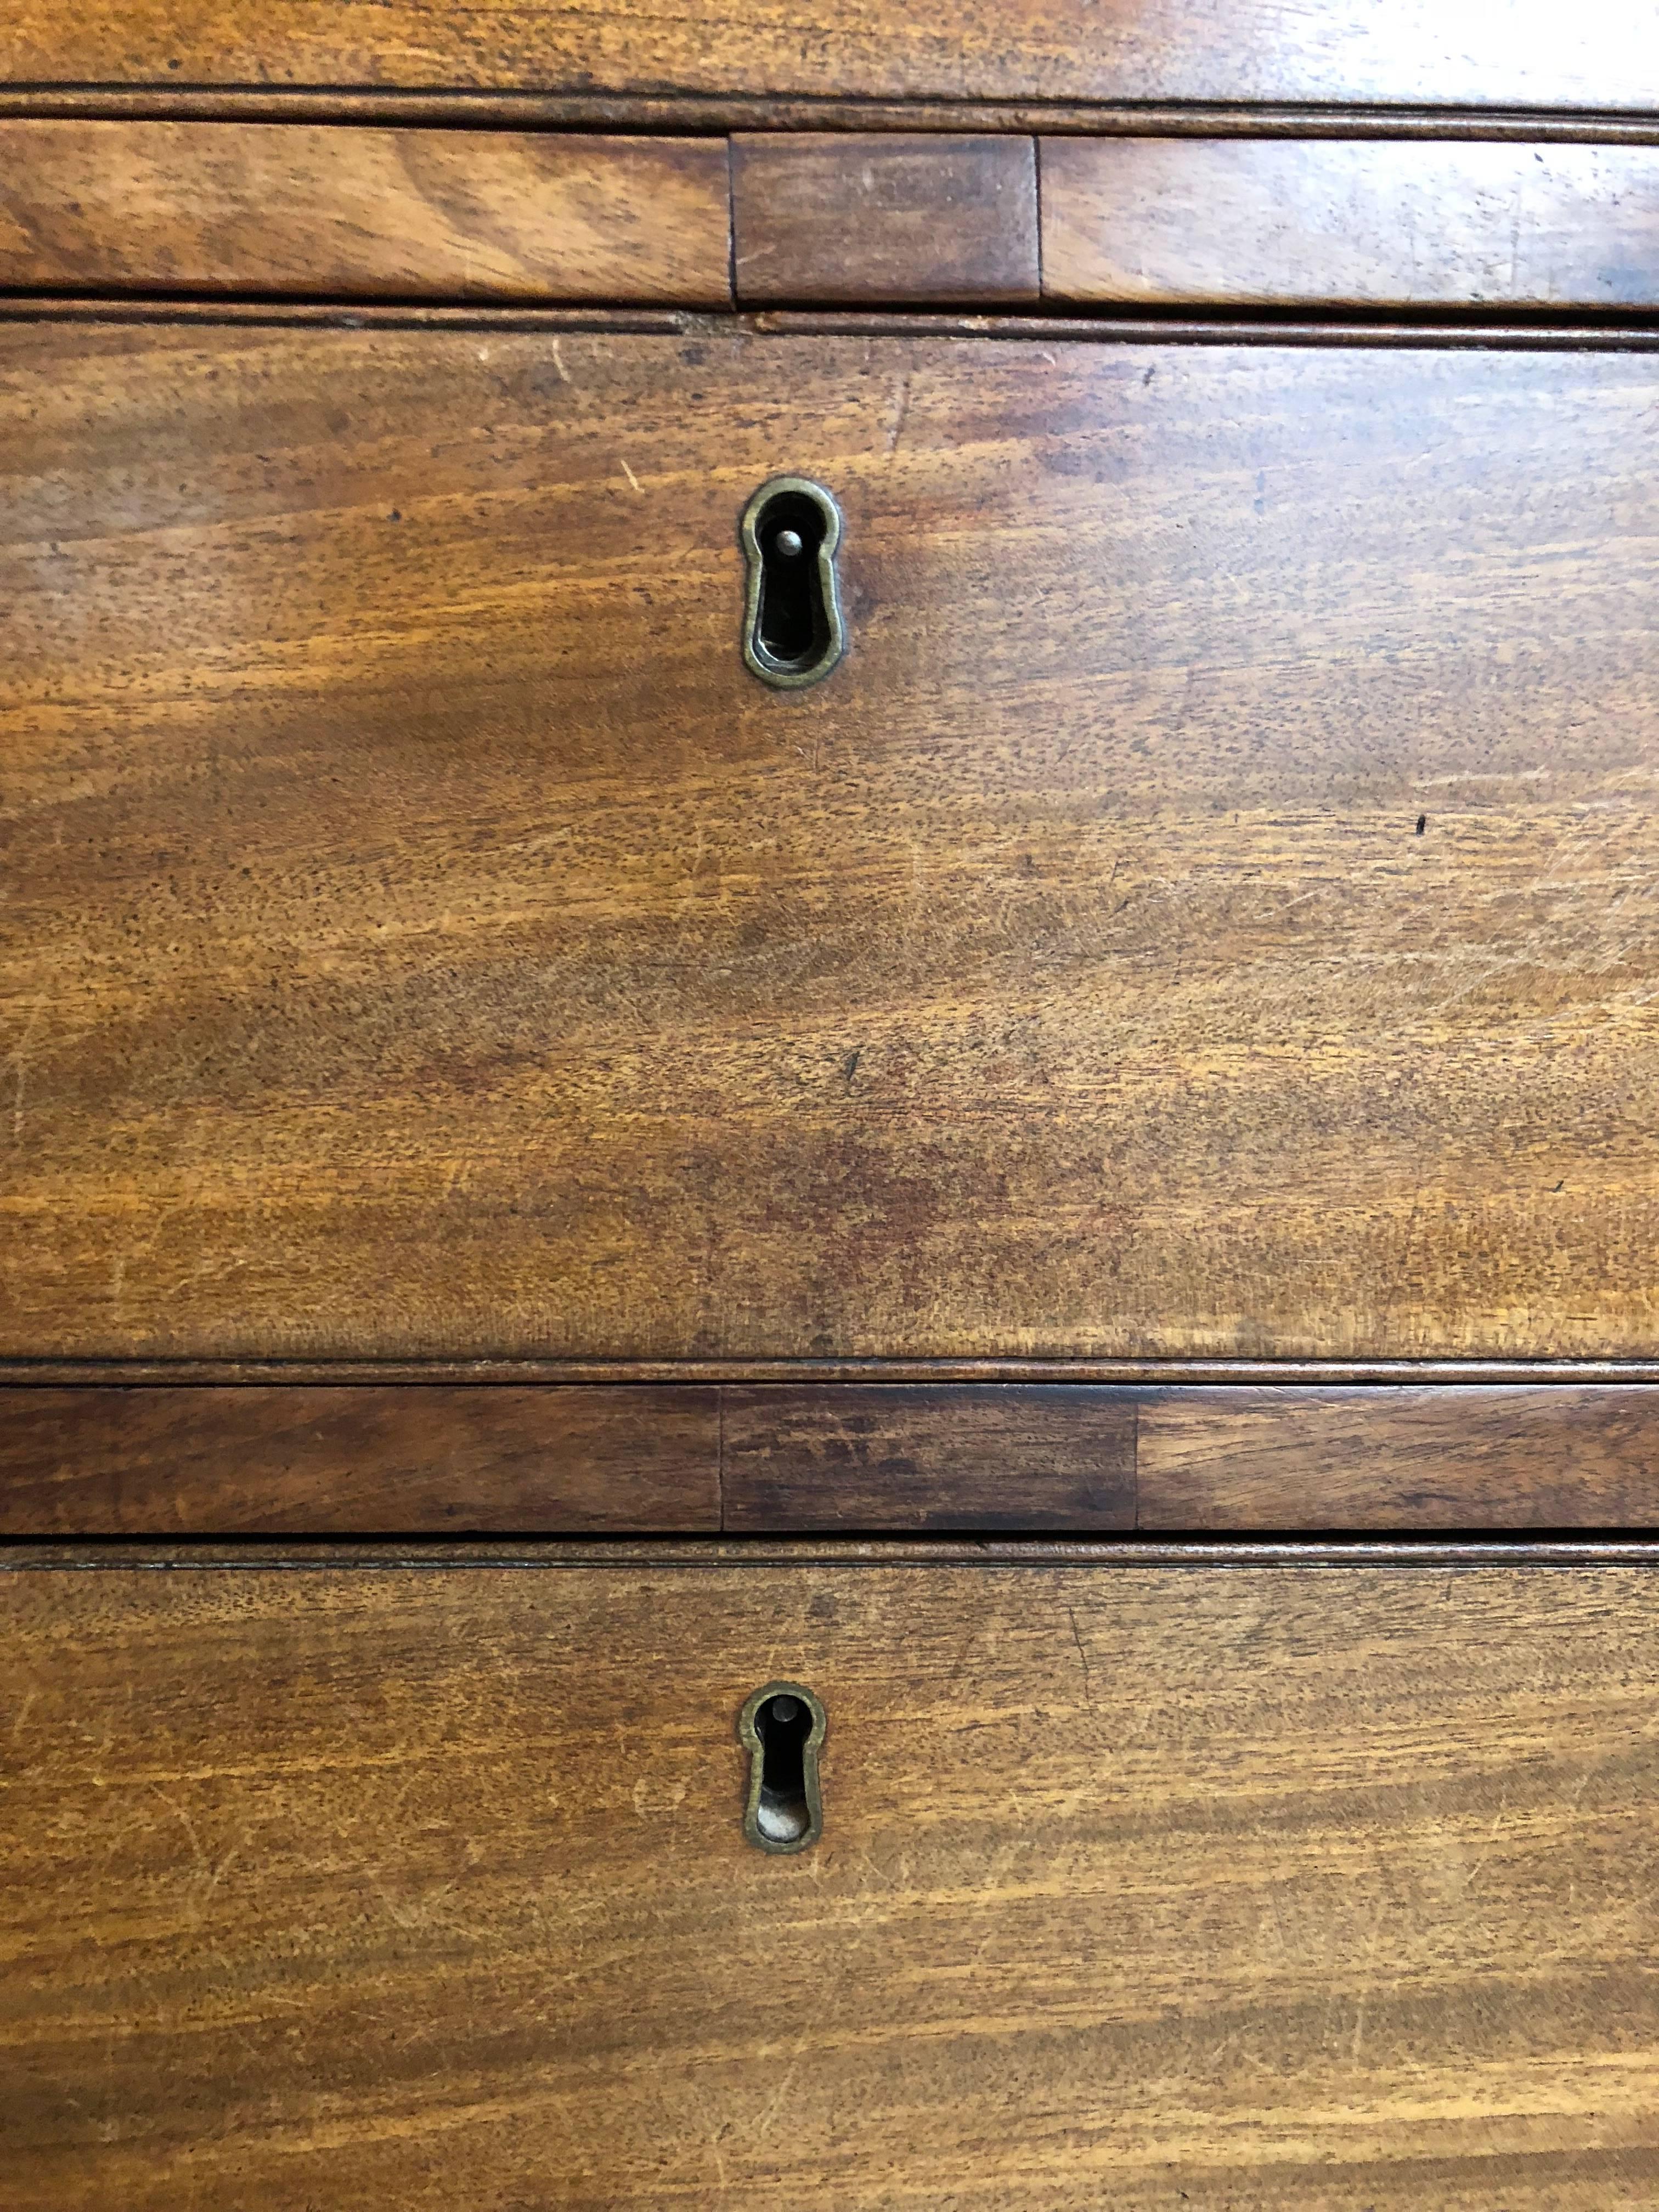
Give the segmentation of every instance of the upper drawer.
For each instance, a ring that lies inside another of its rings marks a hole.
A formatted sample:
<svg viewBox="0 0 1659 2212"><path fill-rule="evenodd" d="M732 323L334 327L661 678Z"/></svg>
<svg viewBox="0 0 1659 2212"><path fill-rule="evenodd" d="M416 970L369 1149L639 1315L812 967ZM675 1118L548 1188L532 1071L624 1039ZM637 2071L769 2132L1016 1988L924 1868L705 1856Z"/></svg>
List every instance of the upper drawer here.
<svg viewBox="0 0 1659 2212"><path fill-rule="evenodd" d="M1651 641L1659 521L1650 453L1659 368L1650 353L1409 349L463 328L140 327L6 325L0 674L6 731L0 1026L8 1139L0 1180L0 1349L7 1353L684 1356L1653 1354L1659 1209L1659 667ZM816 477L840 500L847 659L805 694L764 690L741 659L743 506L779 470Z"/></svg>
<svg viewBox="0 0 1659 2212"><path fill-rule="evenodd" d="M266 0L204 7L199 0L94 0L67 9L58 0L13 0L0 39L0 78L23 84L499 88L545 94L730 94L965 100L1388 102L1633 109L1659 106L1659 46L1650 19L1610 0L1551 8L1534 0L966 0L933 9L897 8L886 0L842 0L806 11L770 0L737 0L716 9L619 0L579 7L532 0Z"/></svg>

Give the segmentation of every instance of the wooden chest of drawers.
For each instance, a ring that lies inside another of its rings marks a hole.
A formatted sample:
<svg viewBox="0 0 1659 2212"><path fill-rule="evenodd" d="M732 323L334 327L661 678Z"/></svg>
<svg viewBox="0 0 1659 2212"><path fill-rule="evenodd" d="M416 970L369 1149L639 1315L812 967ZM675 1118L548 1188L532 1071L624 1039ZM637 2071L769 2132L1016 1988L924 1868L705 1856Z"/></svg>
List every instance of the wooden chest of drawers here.
<svg viewBox="0 0 1659 2212"><path fill-rule="evenodd" d="M1656 2201L1650 1529L1659 1462L1659 36L1619 9L993 0L938 12L379 5L52 9L21 0L0 37L0 1859L13 1909L0 1996L0 2195L34 2208L836 2206L1599 2208Z"/></svg>

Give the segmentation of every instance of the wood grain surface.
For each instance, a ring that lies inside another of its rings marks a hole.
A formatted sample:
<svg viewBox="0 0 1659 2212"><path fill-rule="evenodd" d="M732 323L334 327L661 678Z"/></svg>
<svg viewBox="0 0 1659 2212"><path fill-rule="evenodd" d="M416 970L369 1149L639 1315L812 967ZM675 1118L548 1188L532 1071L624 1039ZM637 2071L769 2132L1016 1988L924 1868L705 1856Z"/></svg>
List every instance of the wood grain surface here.
<svg viewBox="0 0 1659 2212"><path fill-rule="evenodd" d="M0 1672L8 1687L0 1826L8 1902L0 1976L0 2125L9 2212L301 2212L323 2202L379 2212L603 2212L787 2201L853 2212L905 2203L1052 2212L1388 2208L1388 2212L1608 2212L1659 2194L1658 1583L1632 1569L1159 1571L873 1567L0 1573ZM735 1714L750 1691L781 1675L805 1681L826 1705L823 1842L795 1860L745 1846Z"/></svg>
<svg viewBox="0 0 1659 2212"><path fill-rule="evenodd" d="M0 702L6 716L0 1048L8 1086L0 1202L0 1352L49 1356L743 1358L1644 1358L1658 1350L1659 1137L1659 667L1651 644L1659 512L1645 452L1659 374L1644 355L1190 347L849 337L6 325L0 331L7 490L0 534ZM842 502L848 659L804 698L763 690L739 660L742 504L781 467L818 477Z"/></svg>
<svg viewBox="0 0 1659 2212"><path fill-rule="evenodd" d="M727 148L720 139L614 137L518 132L159 122L0 120L0 285L58 289L641 301L716 307L731 301Z"/></svg>
<svg viewBox="0 0 1659 2212"><path fill-rule="evenodd" d="M892 7L886 0L838 0L807 13L783 0L732 0L717 10L669 5L666 0L593 0L579 9L541 0L229 0L208 10L197 0L88 0L66 10L54 0L14 0L0 31L0 79L27 85L254 86L488 88L902 99L1370 102L1622 110L1659 107L1659 52L1643 13L1607 0L1561 9L1530 0L958 0L931 9Z"/></svg>
<svg viewBox="0 0 1659 2212"><path fill-rule="evenodd" d="M723 1525L733 1532L849 1528L1130 1529L1134 1526L1135 1393L1071 1386L924 1388L826 1385L725 1389L721 1394Z"/></svg>
<svg viewBox="0 0 1659 2212"><path fill-rule="evenodd" d="M719 1391L710 1387L570 1388L419 1387L21 1389L0 1393L0 1534L241 1534L714 1531L720 1529Z"/></svg>
<svg viewBox="0 0 1659 2212"><path fill-rule="evenodd" d="M1487 305L1534 307L1632 307L1659 302L1659 148L1127 138L1047 137L1041 142L1043 293L1058 301L1369 306Z"/></svg>
<svg viewBox="0 0 1659 2212"><path fill-rule="evenodd" d="M1650 1528L1659 1524L1659 1386L1196 1390L1139 1393L1136 1455L1139 1527L1150 1530Z"/></svg>
<svg viewBox="0 0 1659 2212"><path fill-rule="evenodd" d="M0 1535L26 1537L271 1534L434 1535L471 1530L532 1534L946 1530L1126 1531L1609 1529L1659 1526L1659 1385L1149 1389L1057 1386L826 1384L790 1386L459 1386L25 1387L0 1390Z"/></svg>
<svg viewBox="0 0 1659 2212"><path fill-rule="evenodd" d="M1026 137L842 134L737 136L732 144L733 274L739 302L1012 304L1035 301L1041 293L1035 141Z"/></svg>

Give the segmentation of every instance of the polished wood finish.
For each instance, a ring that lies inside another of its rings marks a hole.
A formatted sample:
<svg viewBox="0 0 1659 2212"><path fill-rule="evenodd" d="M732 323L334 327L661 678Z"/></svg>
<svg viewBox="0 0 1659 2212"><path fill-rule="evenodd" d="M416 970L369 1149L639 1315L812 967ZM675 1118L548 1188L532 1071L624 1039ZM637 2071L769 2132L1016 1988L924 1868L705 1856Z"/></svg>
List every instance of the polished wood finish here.
<svg viewBox="0 0 1659 2212"><path fill-rule="evenodd" d="M507 1533L1006 1530L1133 1531L1596 1529L1659 1526L1659 1386L1134 1389L1061 1385L901 1386L833 1382L787 1386L459 1386L27 1387L0 1390L0 1534L14 1537Z"/></svg>
<svg viewBox="0 0 1659 2212"><path fill-rule="evenodd" d="M1058 302L1316 306L1460 306L1593 308L1649 307L1659 302L1659 148L1176 139L1046 137L1042 143L1043 293Z"/></svg>
<svg viewBox="0 0 1659 2212"><path fill-rule="evenodd" d="M710 307L730 303L728 153L721 139L583 137L514 132L156 122L0 121L0 285L52 289L641 301Z"/></svg>
<svg viewBox="0 0 1659 2212"><path fill-rule="evenodd" d="M642 2209L797 2199L861 2212L908 2201L1059 2212L1111 2205L1534 2211L1645 2205L1659 2186L1659 2027L1650 1964L1659 1934L1659 1772L1650 1747L1659 1673L1659 1581L1632 1569L1176 1571L867 1565L854 1567L22 1571L0 1575L0 1664L8 1704L0 1831L9 1929L0 1979L8 2212L301 2212L308 2206ZM805 1681L826 1704L823 1842L795 1860L745 1846L735 1713L750 1691L780 1674Z"/></svg>
<svg viewBox="0 0 1659 2212"><path fill-rule="evenodd" d="M1017 304L1036 301L1041 293L1035 143L1027 137L781 135L736 137L732 145L735 286L740 303Z"/></svg>
<svg viewBox="0 0 1659 2212"><path fill-rule="evenodd" d="M1659 49L1620 0L1549 9L1528 0L957 0L929 9L894 8L884 0L838 0L806 15L783 0L732 0L715 12L601 0L577 9L548 0L245 0L205 11L196 0L88 0L68 10L53 0L15 0L0 31L0 79L24 85L427 88L732 95L836 99L1379 102L1625 110L1659 107Z"/></svg>
<svg viewBox="0 0 1659 2212"><path fill-rule="evenodd" d="M720 1528L719 1391L710 1388L360 1387L33 1389L0 1393L0 1534L16 1535L366 1534L383 1533L717 1531Z"/></svg>
<svg viewBox="0 0 1659 2212"><path fill-rule="evenodd" d="M9 1136L0 1194L0 1351L9 1355L582 1358L1653 1356L1659 1055L1647 1013L1659 951L1659 681L1646 617L1659 577L1647 441L1656 374L1644 356L1017 344L940 339L7 325L0 332L10 479L0 554L8 902L0 988ZM780 465L818 476L843 502L849 658L804 699L764 692L738 657L742 503Z"/></svg>
<svg viewBox="0 0 1659 2212"><path fill-rule="evenodd" d="M919 1388L842 1385L726 1389L721 1394L724 1526L732 1532L824 1529L1132 1529L1135 1522L1135 1396L1128 1391L1066 1386Z"/></svg>
<svg viewBox="0 0 1659 2212"><path fill-rule="evenodd" d="M1139 1394L1136 1458L1139 1527L1149 1530L1642 1528L1659 1526L1659 1387L1589 1387L1195 1390Z"/></svg>

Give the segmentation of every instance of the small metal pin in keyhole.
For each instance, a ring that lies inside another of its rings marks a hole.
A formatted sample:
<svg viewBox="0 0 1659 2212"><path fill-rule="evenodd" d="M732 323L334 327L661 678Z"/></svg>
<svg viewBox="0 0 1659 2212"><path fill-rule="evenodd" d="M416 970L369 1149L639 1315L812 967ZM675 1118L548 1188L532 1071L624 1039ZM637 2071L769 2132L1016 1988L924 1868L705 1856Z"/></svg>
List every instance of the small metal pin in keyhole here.
<svg viewBox="0 0 1659 2212"><path fill-rule="evenodd" d="M744 512L738 532L747 566L743 636L743 657L750 672L773 689L800 690L823 680L845 651L846 635L836 564L843 524L836 501L823 487L801 477L773 477L753 495Z"/></svg>
<svg viewBox="0 0 1659 2212"><path fill-rule="evenodd" d="M799 1684L775 1680L752 1694L739 1716L737 1732L750 1761L744 1825L746 1838L759 1850L778 1854L800 1851L817 1841L823 1829L818 1755L827 1728L823 1707L813 1693Z"/></svg>

